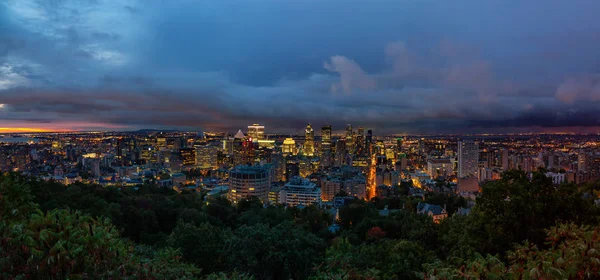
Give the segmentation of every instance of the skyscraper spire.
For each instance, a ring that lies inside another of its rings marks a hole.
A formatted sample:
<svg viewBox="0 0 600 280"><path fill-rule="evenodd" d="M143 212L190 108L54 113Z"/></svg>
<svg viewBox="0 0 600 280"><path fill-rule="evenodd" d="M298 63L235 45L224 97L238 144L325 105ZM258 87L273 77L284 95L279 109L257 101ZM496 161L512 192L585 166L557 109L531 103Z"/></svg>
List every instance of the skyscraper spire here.
<svg viewBox="0 0 600 280"><path fill-rule="evenodd" d="M309 156L314 156L314 131L310 123L306 126L305 132L305 136L304 149L303 148L304 155Z"/></svg>

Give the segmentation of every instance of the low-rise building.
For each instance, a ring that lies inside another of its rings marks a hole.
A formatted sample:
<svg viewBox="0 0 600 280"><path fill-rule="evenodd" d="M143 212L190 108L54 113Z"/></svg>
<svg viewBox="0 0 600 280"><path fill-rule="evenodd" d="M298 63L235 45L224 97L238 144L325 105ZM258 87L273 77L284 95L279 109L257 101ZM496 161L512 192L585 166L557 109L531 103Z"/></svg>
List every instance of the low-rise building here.
<svg viewBox="0 0 600 280"><path fill-rule="evenodd" d="M424 215L427 215L431 217L435 223L439 224L442 220L448 217L448 214L445 208L445 205L444 207L437 205L425 203L419 203L417 206L417 213Z"/></svg>
<svg viewBox="0 0 600 280"><path fill-rule="evenodd" d="M294 177L280 190L279 195L279 202L284 205L293 206L316 204L321 204L321 189L316 186L316 184L306 179L299 177Z"/></svg>

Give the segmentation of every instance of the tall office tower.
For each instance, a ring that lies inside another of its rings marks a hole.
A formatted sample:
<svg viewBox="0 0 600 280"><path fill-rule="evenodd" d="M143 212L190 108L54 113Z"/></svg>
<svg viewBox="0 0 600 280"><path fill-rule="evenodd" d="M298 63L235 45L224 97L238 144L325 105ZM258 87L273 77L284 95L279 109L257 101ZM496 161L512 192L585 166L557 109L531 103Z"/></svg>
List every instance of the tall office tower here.
<svg viewBox="0 0 600 280"><path fill-rule="evenodd" d="M242 165L236 167L229 172L229 189L228 198L231 202L236 203L243 199L251 196L255 196L265 203L268 199L268 194L271 183L270 171L264 167L256 166L246 166Z"/></svg>
<svg viewBox="0 0 600 280"><path fill-rule="evenodd" d="M296 157L288 156L286 157L285 172L285 180L288 181L292 178L300 175L300 172L299 163Z"/></svg>
<svg viewBox="0 0 600 280"><path fill-rule="evenodd" d="M158 149L166 148L167 144L167 140L166 137L161 134L156 139L156 145Z"/></svg>
<svg viewBox="0 0 600 280"><path fill-rule="evenodd" d="M264 138L264 131L265 127L258 124L252 124L254 125L248 126L248 130L247 135L248 137L252 138L252 141L263 140Z"/></svg>
<svg viewBox="0 0 600 280"><path fill-rule="evenodd" d="M479 158L479 151L478 144L472 140L462 140L458 142L458 177L461 178L477 175L477 169Z"/></svg>
<svg viewBox="0 0 600 280"><path fill-rule="evenodd" d="M294 138L286 138L283 142L282 149L282 153L284 157L290 155L294 155L294 157L297 153L295 140L292 139Z"/></svg>
<svg viewBox="0 0 600 280"><path fill-rule="evenodd" d="M306 126L305 133L305 139L303 152L305 156L314 156L314 131L310 123Z"/></svg>
<svg viewBox="0 0 600 280"><path fill-rule="evenodd" d="M355 154L364 154L365 142L364 127L360 126L357 129L357 134L355 138Z"/></svg>
<svg viewBox="0 0 600 280"><path fill-rule="evenodd" d="M216 169L218 166L218 156L219 148L215 146L201 146L196 148L196 165L203 169Z"/></svg>
<svg viewBox="0 0 600 280"><path fill-rule="evenodd" d="M196 164L196 150L192 148L182 148L178 150L180 154L183 162L183 165L187 166L191 166Z"/></svg>
<svg viewBox="0 0 600 280"><path fill-rule="evenodd" d="M342 139L338 139L336 142L335 151L335 155L334 166L338 167L344 165L346 161L347 150L346 147L346 140Z"/></svg>
<svg viewBox="0 0 600 280"><path fill-rule="evenodd" d="M326 168L331 166L331 157L332 159L331 150L331 137L332 129L331 125L326 125L321 128L321 152L320 157L321 163L321 167Z"/></svg>
<svg viewBox="0 0 600 280"><path fill-rule="evenodd" d="M373 139L372 130L369 129L367 132L365 143L366 147L369 152L370 153L374 151L372 151L373 147Z"/></svg>
<svg viewBox="0 0 600 280"><path fill-rule="evenodd" d="M354 149L354 135L353 130L351 124L348 124L346 127L346 136L345 145L348 152L348 153L353 154L355 150Z"/></svg>

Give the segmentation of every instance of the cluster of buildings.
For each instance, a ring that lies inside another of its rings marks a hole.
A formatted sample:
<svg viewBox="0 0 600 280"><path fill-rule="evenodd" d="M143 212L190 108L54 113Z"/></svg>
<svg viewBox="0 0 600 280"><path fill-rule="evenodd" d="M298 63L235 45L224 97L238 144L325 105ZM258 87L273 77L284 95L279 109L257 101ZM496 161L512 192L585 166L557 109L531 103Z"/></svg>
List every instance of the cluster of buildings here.
<svg viewBox="0 0 600 280"><path fill-rule="evenodd" d="M333 205L336 197L352 197L360 199L384 198L406 193L406 188L416 195L425 191L454 193L469 198L476 198L481 183L501 178L503 172L514 168L530 172L544 168L547 175L557 184L567 182L582 183L600 179L600 155L597 151L598 140L596 135L526 135L458 137L448 136L410 137L397 135L377 137L363 127L354 128L350 125L336 131L330 124L316 129L309 123L301 135L267 134L263 125L253 124L233 134L217 133L158 132L154 131L8 135L0 136L0 171L17 171L68 184L79 182L90 182L108 186L135 186L150 183L179 190L207 191L212 196L225 195L233 204L253 195L265 203L282 204L293 206L314 204ZM417 210L436 219L445 217L438 204Z"/></svg>

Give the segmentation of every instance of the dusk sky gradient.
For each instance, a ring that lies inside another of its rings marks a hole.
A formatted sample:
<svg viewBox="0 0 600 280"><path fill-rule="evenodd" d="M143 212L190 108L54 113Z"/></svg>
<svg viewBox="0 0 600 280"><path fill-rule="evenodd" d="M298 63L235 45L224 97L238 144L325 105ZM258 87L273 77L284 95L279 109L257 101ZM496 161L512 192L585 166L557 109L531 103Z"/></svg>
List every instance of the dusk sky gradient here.
<svg viewBox="0 0 600 280"><path fill-rule="evenodd" d="M312 0L304 1L258 0L254 1L194 0L0 0L0 132L20 128L51 130L107 130L172 129L234 132L252 123L265 124L268 132L299 132L309 121L315 126L329 124L340 131L348 123L374 129L376 133L435 133L555 131L600 132L600 1L596 0L470 1L388 0L362 1Z"/></svg>

